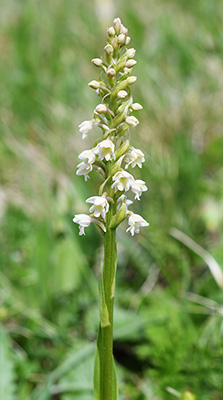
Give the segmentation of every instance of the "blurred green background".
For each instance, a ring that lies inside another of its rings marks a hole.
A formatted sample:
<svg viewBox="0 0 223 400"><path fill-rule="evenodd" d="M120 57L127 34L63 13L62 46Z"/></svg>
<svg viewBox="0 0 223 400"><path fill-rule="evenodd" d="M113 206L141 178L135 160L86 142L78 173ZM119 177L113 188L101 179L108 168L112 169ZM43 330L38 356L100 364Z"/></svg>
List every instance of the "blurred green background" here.
<svg viewBox="0 0 223 400"><path fill-rule="evenodd" d="M95 172L86 185L83 178L75 175L78 154L92 144L92 136L83 143L77 125L90 118L99 98L87 85L90 80L98 78L98 71L89 61L102 55L105 41L105 28L111 24L114 17L120 16L132 39L131 46L137 49L134 73L139 78L133 88L134 99L145 107L139 116L141 124L132 131L132 144L144 150L147 158L143 169L137 171L139 177L148 183L149 190L133 208L150 222L150 227L131 239L122 226L118 233L118 263L114 338L114 349L117 365L121 400L170 400L179 397L183 399L215 400L223 400L223 313L220 267L223 263L222 240L223 208L223 157L222 106L223 102L222 65L223 36L222 25L223 9L221 0L123 0L117 1L63 0L1 0L0 29L0 106L1 126L0 147L0 400L92 400L93 358L98 320L98 300L97 281L98 269L103 252L102 239L93 225L88 228L86 237L79 237L77 226L72 223L73 214L87 212L86 198L95 194L100 179ZM182 394L191 391L191 397Z"/></svg>

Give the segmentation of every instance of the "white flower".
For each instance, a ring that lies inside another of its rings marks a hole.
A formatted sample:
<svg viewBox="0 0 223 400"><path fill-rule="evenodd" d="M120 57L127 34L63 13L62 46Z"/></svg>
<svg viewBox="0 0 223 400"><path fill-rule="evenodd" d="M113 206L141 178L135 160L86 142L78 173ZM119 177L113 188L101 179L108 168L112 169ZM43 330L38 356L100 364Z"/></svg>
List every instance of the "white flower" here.
<svg viewBox="0 0 223 400"><path fill-rule="evenodd" d="M114 26L115 24L119 24L121 27L121 19L118 17L116 17L113 21Z"/></svg>
<svg viewBox="0 0 223 400"><path fill-rule="evenodd" d="M127 35L128 33L128 29L122 24L121 23L120 32L122 34Z"/></svg>
<svg viewBox="0 0 223 400"><path fill-rule="evenodd" d="M104 48L105 53L108 54L108 55L113 53L113 49L112 45L107 43Z"/></svg>
<svg viewBox="0 0 223 400"><path fill-rule="evenodd" d="M116 72L114 68L108 68L106 71L106 75L111 78L115 77L116 76Z"/></svg>
<svg viewBox="0 0 223 400"><path fill-rule="evenodd" d="M101 67L103 65L103 61L99 58L95 58L90 61L97 67Z"/></svg>
<svg viewBox="0 0 223 400"><path fill-rule="evenodd" d="M75 223L79 224L79 235L85 235L84 228L89 226L92 221L90 216L85 214L78 214L74 216L73 221Z"/></svg>
<svg viewBox="0 0 223 400"><path fill-rule="evenodd" d="M93 150L84 150L83 153L82 151L78 157L82 160L83 160L86 165L87 166L88 166L92 165L95 161L96 157Z"/></svg>
<svg viewBox="0 0 223 400"><path fill-rule="evenodd" d="M135 192L135 199L140 200L140 195L141 197L142 192L149 190L148 189L144 181L143 181L139 179L138 180L134 180L134 181L131 185L131 189L134 194Z"/></svg>
<svg viewBox="0 0 223 400"><path fill-rule="evenodd" d="M112 26L108 28L107 31L107 35L110 36L114 36L115 34L115 30L113 26Z"/></svg>
<svg viewBox="0 0 223 400"><path fill-rule="evenodd" d="M128 45L130 43L131 39L128 35L126 38L126 40L125 44Z"/></svg>
<svg viewBox="0 0 223 400"><path fill-rule="evenodd" d="M97 105L94 111L95 112L99 114L101 114L107 112L107 106L104 104L100 104L98 105Z"/></svg>
<svg viewBox="0 0 223 400"><path fill-rule="evenodd" d="M79 130L82 134L82 139L85 139L90 131L93 127L94 123L94 120L85 120L87 121L83 121L79 126Z"/></svg>
<svg viewBox="0 0 223 400"><path fill-rule="evenodd" d="M126 195L122 194L117 200L117 212L120 209L124 202L126 205L126 210L128 210L128 206L134 203L132 202L134 201L132 201L128 199L127 199Z"/></svg>
<svg viewBox="0 0 223 400"><path fill-rule="evenodd" d="M134 127L139 124L139 123L138 119L133 116L128 116L130 117L127 117L125 121L126 121L126 122L130 127Z"/></svg>
<svg viewBox="0 0 223 400"><path fill-rule="evenodd" d="M128 96L128 93L124 90L120 90L117 95L117 96L119 99L123 99Z"/></svg>
<svg viewBox="0 0 223 400"><path fill-rule="evenodd" d="M134 61L136 60L130 59L126 61L125 67L130 68L131 68L138 62Z"/></svg>
<svg viewBox="0 0 223 400"><path fill-rule="evenodd" d="M135 76L130 76L128 79L128 84L132 84L136 82L135 81L137 80L137 77ZM128 68L127 71L125 72L128 72Z"/></svg>
<svg viewBox="0 0 223 400"><path fill-rule="evenodd" d="M128 219L128 224L131 225L127 228L126 232L130 231L130 232L132 236L136 233L140 233L139 232L140 227L144 227L149 226L149 223L143 219L140 215L132 213L131 213Z"/></svg>
<svg viewBox="0 0 223 400"><path fill-rule="evenodd" d="M135 56L136 50L133 48L129 48L131 49L127 49L126 54L128 59L129 58L133 58Z"/></svg>
<svg viewBox="0 0 223 400"><path fill-rule="evenodd" d="M85 180L86 182L88 178L89 178L88 173L92 171L93 168L91 164L86 164L85 162L81 162L81 163L77 165L78 171L77 169L76 175L84 175Z"/></svg>
<svg viewBox="0 0 223 400"><path fill-rule="evenodd" d="M144 108L138 103L133 103L131 106L132 110L136 111L141 110Z"/></svg>
<svg viewBox="0 0 223 400"><path fill-rule="evenodd" d="M146 161L143 153L140 149L135 149L134 147L130 147L132 148L126 153L124 160L126 163L125 169L127 169L130 164L133 169L137 164L140 168L142 168L142 162Z"/></svg>
<svg viewBox="0 0 223 400"><path fill-rule="evenodd" d="M103 219L105 219L106 213L107 213L109 209L109 205L108 202L104 196L92 196L85 201L88 203L90 203L94 204L90 207L89 212L94 214L94 216L98 218L98 217L102 216Z"/></svg>
<svg viewBox="0 0 223 400"><path fill-rule="evenodd" d="M112 158L115 159L115 148L114 144L110 139L106 139L99 143L98 144L94 150L94 153L99 156L99 157L102 161L105 157L106 161L110 161Z"/></svg>
<svg viewBox="0 0 223 400"><path fill-rule="evenodd" d="M89 82L88 85L90 87L94 89L95 89L95 90L100 88L100 83L98 81L94 80L93 80Z"/></svg>
<svg viewBox="0 0 223 400"><path fill-rule="evenodd" d="M112 178L114 182L111 187L116 189L120 191L124 191L122 190L128 191L134 181L134 179L132 175L127 172L123 170L119 171L118 171Z"/></svg>
<svg viewBox="0 0 223 400"><path fill-rule="evenodd" d="M120 33L122 34L118 35L118 43L120 44L124 44L126 39L126 35L124 33Z"/></svg>

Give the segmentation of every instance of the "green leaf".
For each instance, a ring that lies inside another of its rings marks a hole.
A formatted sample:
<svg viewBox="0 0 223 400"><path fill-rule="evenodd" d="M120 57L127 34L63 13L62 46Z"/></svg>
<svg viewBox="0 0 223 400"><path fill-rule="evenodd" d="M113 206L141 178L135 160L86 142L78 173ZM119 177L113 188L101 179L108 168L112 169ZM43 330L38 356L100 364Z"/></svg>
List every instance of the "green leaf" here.
<svg viewBox="0 0 223 400"><path fill-rule="evenodd" d="M93 344L88 344L90 345L85 346L74 352L74 354L69 355L55 370L50 373L46 379L46 382L42 385L40 384L26 400L47 400L51 394L54 383L57 381L71 370L79 367L82 362L87 359L93 354L94 348Z"/></svg>
<svg viewBox="0 0 223 400"><path fill-rule="evenodd" d="M115 367L114 356L113 358L113 362L112 366L113 364L112 377L112 400L118 400L118 390L117 379Z"/></svg>
<svg viewBox="0 0 223 400"><path fill-rule="evenodd" d="M102 271L103 262L102 262L100 267L99 274L99 303L100 319L100 323L102 328L103 328L110 325L108 308L107 307L105 299L104 288L103 278Z"/></svg>
<svg viewBox="0 0 223 400"><path fill-rule="evenodd" d="M7 335L3 328L0 325L0 399L9 400L13 400L14 398L15 386L14 382L13 369L13 362L11 357L10 350L9 340Z"/></svg>

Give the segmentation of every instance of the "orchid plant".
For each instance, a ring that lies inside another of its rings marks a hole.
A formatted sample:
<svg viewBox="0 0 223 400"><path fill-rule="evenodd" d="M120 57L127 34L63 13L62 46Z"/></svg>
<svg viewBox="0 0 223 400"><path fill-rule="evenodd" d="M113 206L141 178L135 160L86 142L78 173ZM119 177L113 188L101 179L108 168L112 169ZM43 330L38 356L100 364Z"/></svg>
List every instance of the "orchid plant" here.
<svg viewBox="0 0 223 400"><path fill-rule="evenodd" d="M100 100L94 111L93 119L82 122L79 127L83 140L89 135L94 126L98 126L101 130L101 134L92 149L82 151L78 158L82 161L77 165L77 175L83 175L86 182L94 168L101 174L103 181L99 188L97 195L90 197L85 201L90 204L89 214L78 214L74 216L73 222L79 224L79 235L85 235L85 230L92 222L99 227L104 237L104 259L99 270L100 319L95 360L94 377L94 388L95 400L116 400L118 396L117 384L113 354L113 309L115 289L115 279L117 262L116 239L116 229L126 218L129 226L126 231L133 235L139 232L141 227L145 227L150 224L141 216L132 212L129 208L134 202L126 197L126 192L132 192L135 200L140 200L141 193L147 190L145 182L140 179L136 179L127 170L137 167L142 168L142 164L145 160L143 152L139 149L134 148L130 143L130 134L129 129L137 126L140 121L131 113L143 109L139 103L134 103L129 87L138 79L131 75L132 69L136 63L134 59L135 53L135 48L126 48L130 41L127 28L122 25L120 18L115 18L112 26L107 29L107 42L104 48L105 58L93 58L91 63L102 71L98 80L92 80L88 85L95 90Z"/></svg>

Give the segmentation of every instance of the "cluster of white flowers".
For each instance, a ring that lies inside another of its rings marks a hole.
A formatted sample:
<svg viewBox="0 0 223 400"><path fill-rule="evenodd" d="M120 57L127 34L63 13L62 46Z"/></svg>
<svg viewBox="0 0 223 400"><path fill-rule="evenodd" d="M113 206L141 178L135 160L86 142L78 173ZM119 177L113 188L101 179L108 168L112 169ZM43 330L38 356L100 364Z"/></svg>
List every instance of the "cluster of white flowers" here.
<svg viewBox="0 0 223 400"><path fill-rule="evenodd" d="M107 28L107 42L104 48L105 54L104 61L101 57L92 59L93 65L102 69L105 75L105 79L93 80L88 85L95 90L100 99L99 104L95 107L93 118L83 122L78 126L84 140L95 125L102 130L102 135L92 149L82 151L78 158L82 161L77 165L77 175L83 175L86 182L89 177L89 173L94 169L100 172L103 177L104 181L100 188L98 195L88 198L86 202L92 204L89 210L90 215L82 214L75 215L73 221L79 225L81 235L85 234L84 228L89 226L91 222L95 223L105 232L109 228L107 216L112 205L112 214L109 218L116 228L127 217L129 226L126 231L133 235L139 232L140 227L144 227L150 225L140 216L127 209L133 202L124 193L128 191L133 193L134 199L139 200L142 193L148 189L143 180L134 178L130 173L126 171L129 167L133 168L137 166L141 168L145 158L142 151L129 145L129 128L135 128L139 123L138 119L131 113L143 109L139 103L134 103L130 91L130 86L138 79L131 75L132 69L136 63L134 59L135 49L131 48L127 49L125 47L130 41L127 28L123 26L120 19L116 18L113 22L114 26Z"/></svg>

